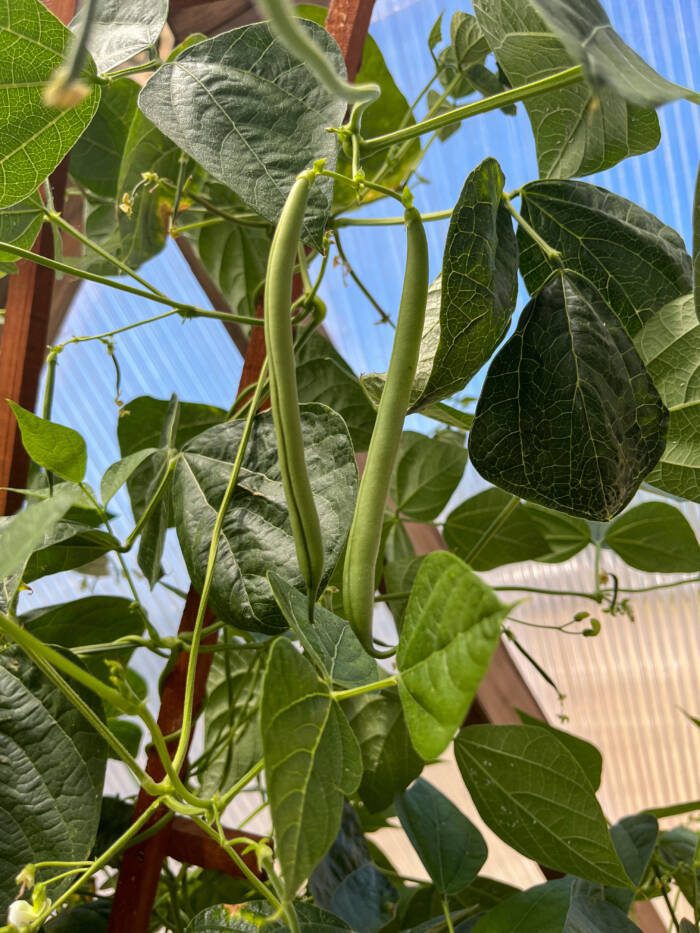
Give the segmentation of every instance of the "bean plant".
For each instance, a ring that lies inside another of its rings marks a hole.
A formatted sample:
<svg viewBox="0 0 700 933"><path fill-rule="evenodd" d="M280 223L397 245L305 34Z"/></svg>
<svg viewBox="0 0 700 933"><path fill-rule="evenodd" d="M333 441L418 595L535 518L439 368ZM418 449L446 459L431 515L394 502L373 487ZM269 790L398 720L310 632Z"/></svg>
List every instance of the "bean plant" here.
<svg viewBox="0 0 700 933"><path fill-rule="evenodd" d="M73 337L47 350L45 392L35 414L10 401L32 468L23 508L0 525L0 905L11 931L106 930L123 855L135 841L183 816L229 858L238 875L166 862L151 917L152 930L429 931L632 931L637 902L663 898L676 931L696 929L700 914L698 837L688 822L698 800L629 815L610 826L597 800L603 762L594 745L528 715L518 725L464 724L477 690L504 635L518 648L514 603L528 596L479 573L518 561L559 563L589 547L595 575L574 593L583 608L557 628L585 638L598 635L613 616L632 615L635 595L605 568L611 551L636 570L673 575L661 587L699 583L700 546L678 503L700 501L700 207L696 198L694 260L679 234L639 206L582 178L660 145L657 106L700 96L661 77L620 38L597 0L474 0L473 10L433 24L425 53L433 74L416 101L407 103L371 37L356 81L349 84L339 46L324 28L325 9L265 0L260 21L210 38L194 34L163 59L157 52L168 0L86 1L68 29L37 0L0 4L0 265L10 275L22 259L139 297L145 317L107 332ZM122 454L94 488L86 482L86 440L51 417L62 355L99 340L119 372L119 334L169 317L217 319L254 344L262 328L267 352L252 381L231 389L229 411L177 399L134 398L111 412ZM499 109L505 122L519 105L530 117L540 176L510 191L495 154L469 169L454 207L422 215L412 198L427 148L478 116ZM319 290L336 258L376 310L393 347L387 373L357 375L327 339ZM502 841L555 878L524 891L482 873L488 847L478 829L422 772L451 749L477 812ZM406 267L397 308L384 309L359 278L341 241L345 228L365 225L405 229ZM185 238L227 300L224 312L177 301L139 271L171 238ZM169 636L141 602L147 588L173 587L162 567L165 536L173 526L195 594L194 626ZM113 595L94 595L27 611L22 594L36 580L108 557L118 568ZM187 669L180 729L164 736L131 658L137 649ZM425 868L424 880L403 877L367 834L389 824L400 827ZM132 801L102 795L106 764L111 757L128 768L148 803L133 817ZM69 188L84 200L85 222L75 227L55 206L49 176L69 156ZM261 840L241 825L231 839L230 804L240 813L253 790L271 833ZM425 225L449 217L441 273L430 282ZM448 511L468 459L490 487ZM445 548L418 554L415 527L439 525ZM134 525L125 540L114 533L115 503L129 501ZM378 602L389 606L397 637L381 639L374 623ZM56 232L54 259L32 247L44 223ZM484 366L489 368L473 410L463 393ZM514 321L519 273L530 299ZM424 433L403 430L408 413L421 413ZM162 779L145 770L144 748L159 761ZM370 201L386 205L383 216L360 211ZM196 674L212 662L203 698ZM653 495L630 506L640 486ZM203 739L190 748L198 716ZM62 254L68 238L82 251Z"/></svg>

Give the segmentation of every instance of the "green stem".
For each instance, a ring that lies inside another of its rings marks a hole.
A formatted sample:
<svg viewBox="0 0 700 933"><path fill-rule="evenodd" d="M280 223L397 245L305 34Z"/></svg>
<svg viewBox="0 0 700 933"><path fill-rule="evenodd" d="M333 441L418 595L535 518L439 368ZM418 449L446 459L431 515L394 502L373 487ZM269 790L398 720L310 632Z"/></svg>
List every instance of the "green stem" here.
<svg viewBox="0 0 700 933"><path fill-rule="evenodd" d="M270 222L254 214L248 213L233 213L219 207L201 194L188 190L187 193L187 198L199 205L222 220L225 220L239 225L268 228L272 226ZM158 184L175 192L177 186L168 179L158 178Z"/></svg>
<svg viewBox="0 0 700 933"><path fill-rule="evenodd" d="M95 335L75 336L52 348L52 351L60 352L66 347L72 344L76 344L93 341L99 341L103 342L113 337L136 328L163 320L179 314L178 310L171 310L115 329L111 331ZM47 368L50 363L50 359L51 353L47 358Z"/></svg>
<svg viewBox="0 0 700 933"><path fill-rule="evenodd" d="M644 587L632 588L619 588L617 593L641 593L677 587L696 583L700 583L700 575L681 580L677 580L666 583L657 584Z"/></svg>
<svg viewBox="0 0 700 933"><path fill-rule="evenodd" d="M451 912L449 904L447 897L442 897L442 907L445 919L446 927L448 933L454 933L454 928L452 920Z"/></svg>
<svg viewBox="0 0 700 933"><path fill-rule="evenodd" d="M366 153L377 151L401 141L412 139L419 136L460 122L471 117L498 109L510 104L524 101L533 97L569 86L582 80L584 76L582 66L577 65L528 84L459 107L448 113L433 117L402 129L370 139L361 141L362 150Z"/></svg>
<svg viewBox="0 0 700 933"><path fill-rule="evenodd" d="M365 694L392 687L398 683L398 676L390 676L381 680L372 683L359 686L338 691L333 691L331 695L335 701L340 701Z"/></svg>
<svg viewBox="0 0 700 933"><path fill-rule="evenodd" d="M502 632L508 639L533 667L538 672L545 682L555 690L559 699L564 699L563 695L557 685L552 678L540 664L524 647L508 628L503 627Z"/></svg>
<svg viewBox="0 0 700 933"><path fill-rule="evenodd" d="M358 226L366 226L370 227L379 226L399 226L405 223L403 216L393 216L391 217L378 218L364 217L359 218L349 217L338 217L332 221L332 227L337 230L339 228ZM420 214L422 222L428 222L449 219L453 213L453 208L448 209Z"/></svg>
<svg viewBox="0 0 700 933"><path fill-rule="evenodd" d="M170 230L171 236L175 237L175 238L185 233L223 223L223 218L219 217L213 217L189 223L181 226L177 225L173 225Z"/></svg>
<svg viewBox="0 0 700 933"><path fill-rule="evenodd" d="M103 76L111 81L134 74L139 74L148 71L156 70L162 66L163 61L156 58L149 61L122 69L108 72Z"/></svg>
<svg viewBox="0 0 700 933"><path fill-rule="evenodd" d="M131 286L124 282L84 270L59 261L48 258L10 243L0 242L0 249L22 258L60 273L74 276L138 296L170 307L175 309L187 317L206 317L252 325L261 325L259 318L206 310L193 305L177 301L169 297L162 297L156 293Z"/></svg>
<svg viewBox="0 0 700 933"><path fill-rule="evenodd" d="M375 191L387 197L390 197L403 204L402 196L391 188L368 180L364 178L350 178L337 172L325 169L318 173L331 178L339 182L351 186L357 193L361 187ZM0 244L3 248L5 244Z"/></svg>
<svg viewBox="0 0 700 933"><path fill-rule="evenodd" d="M252 432L254 419L260 400L267 367L266 362L261 369L254 398L245 421L242 434L227 486L217 513L212 532L207 564L192 636L188 662L182 720L182 731L172 763L175 772L179 772L184 762L189 744L192 728L195 681L199 648L201 643L203 625L215 570L220 536L226 512L237 483L249 439Z"/></svg>
<svg viewBox="0 0 700 933"><path fill-rule="evenodd" d="M507 195L503 194L502 201L506 209L525 233L535 242L548 260L560 264L562 260L561 253L549 245L540 235L522 216L513 206L511 200Z"/></svg>
<svg viewBox="0 0 700 933"><path fill-rule="evenodd" d="M155 810L160 805L158 801L153 801L144 811L130 826L124 834L118 839L97 859L91 865L55 902L47 907L35 922L35 928L40 929L43 923L53 911L75 895L90 878L103 867L109 864L112 859L124 849L127 844L148 821Z"/></svg>
<svg viewBox="0 0 700 933"><path fill-rule="evenodd" d="M256 776L261 773L264 767L264 761L262 758L240 778L227 792L223 794L219 802L219 808L222 812L226 807Z"/></svg>
<svg viewBox="0 0 700 933"><path fill-rule="evenodd" d="M171 476L177 465L178 455L172 457L169 461L162 477L154 493L136 523L134 528L127 538L124 544L124 549L127 550L131 548L134 542L141 532L144 526L157 506L169 482Z"/></svg>
<svg viewBox="0 0 700 933"><path fill-rule="evenodd" d="M350 263L344 250L337 229L335 235L335 243L338 254L348 274L357 287L375 309L379 315L380 321L394 327L395 325L388 313L384 310L361 280ZM403 217L400 223L404 223Z"/></svg>

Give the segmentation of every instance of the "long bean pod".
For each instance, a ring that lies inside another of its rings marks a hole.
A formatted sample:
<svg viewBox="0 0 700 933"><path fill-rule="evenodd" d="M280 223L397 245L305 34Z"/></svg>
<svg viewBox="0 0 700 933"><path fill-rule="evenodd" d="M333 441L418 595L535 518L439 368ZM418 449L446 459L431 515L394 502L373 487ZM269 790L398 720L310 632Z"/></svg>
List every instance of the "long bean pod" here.
<svg viewBox="0 0 700 933"><path fill-rule="evenodd" d="M425 315L428 287L428 255L427 242L420 214L411 206L404 214L407 237L406 269L391 358L361 481L347 545L343 576L343 595L345 614L353 629L367 651L378 657L384 656L374 648L372 633L375 568L380 546L384 511L394 463L398 450L404 421L416 372Z"/></svg>
<svg viewBox="0 0 700 933"><path fill-rule="evenodd" d="M309 192L316 174L314 169L299 175L288 196L272 241L266 275L264 298L264 332L269 363L271 408L277 439L280 467L299 566L306 583L311 618L324 567L324 556L320 525L306 466L297 387L293 335L291 318L292 286L297 253Z"/></svg>

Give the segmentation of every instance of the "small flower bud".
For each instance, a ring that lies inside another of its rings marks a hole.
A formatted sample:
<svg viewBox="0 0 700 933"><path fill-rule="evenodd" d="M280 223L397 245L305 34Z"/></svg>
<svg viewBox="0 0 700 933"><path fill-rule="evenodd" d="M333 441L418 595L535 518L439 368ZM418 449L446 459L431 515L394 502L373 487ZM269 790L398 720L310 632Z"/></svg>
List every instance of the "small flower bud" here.
<svg viewBox="0 0 700 933"><path fill-rule="evenodd" d="M35 869L33 865L29 864L24 867L15 878L15 882L20 888L20 895L34 886L35 880Z"/></svg>
<svg viewBox="0 0 700 933"><path fill-rule="evenodd" d="M126 191L122 196L119 205L119 210L123 213L130 217L133 213L133 199L131 195Z"/></svg>
<svg viewBox="0 0 700 933"><path fill-rule="evenodd" d="M46 106L65 110L72 109L83 101L90 93L90 86L80 79L70 79L68 69L61 67L55 71L51 79L44 89L43 94L43 101Z"/></svg>

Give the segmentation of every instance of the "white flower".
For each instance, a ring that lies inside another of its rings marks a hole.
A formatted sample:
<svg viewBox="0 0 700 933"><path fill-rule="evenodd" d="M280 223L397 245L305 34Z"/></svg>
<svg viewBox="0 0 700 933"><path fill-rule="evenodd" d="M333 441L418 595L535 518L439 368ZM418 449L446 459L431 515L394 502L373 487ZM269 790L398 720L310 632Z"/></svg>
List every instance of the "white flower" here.
<svg viewBox="0 0 700 933"><path fill-rule="evenodd" d="M38 914L34 907L28 901L19 899L13 902L9 908L7 918L10 925L21 931L26 931L37 918Z"/></svg>

